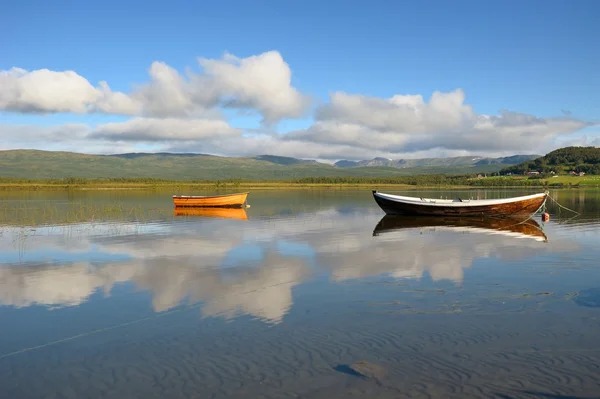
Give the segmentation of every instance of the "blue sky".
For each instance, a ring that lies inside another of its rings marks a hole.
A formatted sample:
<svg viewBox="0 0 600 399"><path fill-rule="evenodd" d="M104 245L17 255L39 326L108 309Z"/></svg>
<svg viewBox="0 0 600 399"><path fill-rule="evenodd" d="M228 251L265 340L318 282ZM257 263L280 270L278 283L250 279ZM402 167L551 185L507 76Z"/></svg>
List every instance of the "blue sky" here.
<svg viewBox="0 0 600 399"><path fill-rule="evenodd" d="M162 61L183 74L187 67L202 75L196 58L220 59L226 51L242 59L277 50L292 72L291 86L313 100L310 112L302 117L284 118L272 129L281 132L312 129L315 109L330 101L329 93L338 92L384 99L395 95L420 94L427 103L433 91L448 92L461 88L465 102L479 115L496 115L503 109L544 118L570 117L586 122L600 121L600 47L597 43L600 33L597 17L600 13L600 2L592 1L454 1L397 2L393 1L335 1L324 2L229 1L213 2L143 2L139 1L65 2L20 1L4 4L0 24L0 33L6 40L0 41L0 71L16 67L31 71L47 68L52 71L72 70L95 86L101 81L107 81L112 91L130 93L135 87L148 82L148 69L154 61ZM16 112L14 108L0 114L0 122L6 125L27 124L42 126L59 126L66 123L88 124L92 128L108 122L123 122L129 118L122 115L54 112L44 115ZM587 135L589 143L598 138L598 128L585 125L540 137L548 148L558 141ZM385 128L407 137L388 142L392 152L383 148L367 148L364 155L389 154L407 155L402 146L414 131L423 131L411 125L413 131ZM227 120L235 128L260 128L260 111L249 117L240 118L227 110ZM446 151L481 152L480 147L434 148L428 145L421 150L442 154ZM314 142L362 148L359 142L348 143L348 136L332 132L336 142L325 143L321 137ZM512 151L514 148L490 148L490 152ZM148 145L140 141L137 147Z"/></svg>

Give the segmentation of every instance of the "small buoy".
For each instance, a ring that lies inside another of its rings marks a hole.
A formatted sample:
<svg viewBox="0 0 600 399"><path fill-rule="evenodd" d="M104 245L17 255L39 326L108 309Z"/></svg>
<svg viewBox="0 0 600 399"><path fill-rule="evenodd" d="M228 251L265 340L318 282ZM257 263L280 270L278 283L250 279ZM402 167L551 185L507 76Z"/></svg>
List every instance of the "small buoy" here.
<svg viewBox="0 0 600 399"><path fill-rule="evenodd" d="M549 213L545 212L541 215L542 221L549 221L550 217Z"/></svg>

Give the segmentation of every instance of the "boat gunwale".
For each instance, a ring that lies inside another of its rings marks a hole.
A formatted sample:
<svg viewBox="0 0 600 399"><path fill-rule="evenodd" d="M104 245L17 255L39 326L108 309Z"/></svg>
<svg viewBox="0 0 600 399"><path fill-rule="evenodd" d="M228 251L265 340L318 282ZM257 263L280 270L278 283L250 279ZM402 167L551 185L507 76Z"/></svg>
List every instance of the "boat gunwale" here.
<svg viewBox="0 0 600 399"><path fill-rule="evenodd" d="M172 198L193 199L204 199L217 198L233 196L246 195L250 193L248 192L243 192L239 193L225 194L218 195L204 196L184 195L173 195Z"/></svg>

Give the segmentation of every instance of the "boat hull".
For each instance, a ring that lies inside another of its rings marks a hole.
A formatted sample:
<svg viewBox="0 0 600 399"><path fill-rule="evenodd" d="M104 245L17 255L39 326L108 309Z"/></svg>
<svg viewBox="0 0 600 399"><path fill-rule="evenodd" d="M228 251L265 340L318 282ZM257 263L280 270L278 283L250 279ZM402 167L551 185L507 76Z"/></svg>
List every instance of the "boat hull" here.
<svg viewBox="0 0 600 399"><path fill-rule="evenodd" d="M208 207L231 208L240 208L244 206L248 193L240 193L223 195L209 196L173 196L174 206L178 208L185 207Z"/></svg>
<svg viewBox="0 0 600 399"><path fill-rule="evenodd" d="M477 205L478 201L469 201L465 202L448 204L449 201L438 203L424 201L421 204L416 201L400 201L382 195L374 190L373 195L376 202L387 215L434 216L442 216L471 217L475 216L492 217L514 217L531 215L541 208L545 202L547 197L547 193L524 197L520 200L514 201L508 199L504 202L499 200L494 203Z"/></svg>

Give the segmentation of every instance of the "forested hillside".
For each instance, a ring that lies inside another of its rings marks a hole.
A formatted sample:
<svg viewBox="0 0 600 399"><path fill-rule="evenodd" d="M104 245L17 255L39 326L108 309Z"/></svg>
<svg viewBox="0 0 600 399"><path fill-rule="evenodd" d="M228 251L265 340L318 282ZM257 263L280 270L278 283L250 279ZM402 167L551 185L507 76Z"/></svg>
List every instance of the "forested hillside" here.
<svg viewBox="0 0 600 399"><path fill-rule="evenodd" d="M524 174L528 172L532 172L566 174L572 171L577 173L581 172L600 175L600 148L596 147L565 147L551 152L544 156L533 160L524 162L520 164L505 168L500 171L501 174L513 173L514 174Z"/></svg>

